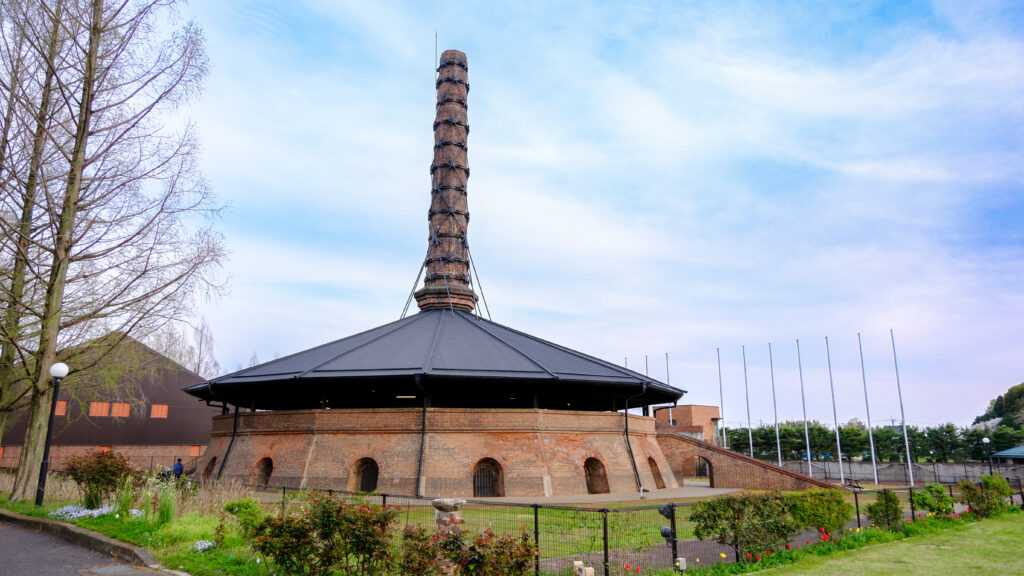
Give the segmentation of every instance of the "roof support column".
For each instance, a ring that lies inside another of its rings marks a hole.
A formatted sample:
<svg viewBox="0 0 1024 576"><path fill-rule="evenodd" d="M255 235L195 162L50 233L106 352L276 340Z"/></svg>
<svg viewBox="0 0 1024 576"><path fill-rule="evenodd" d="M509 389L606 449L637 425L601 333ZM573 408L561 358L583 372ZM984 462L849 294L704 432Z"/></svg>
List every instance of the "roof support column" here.
<svg viewBox="0 0 1024 576"><path fill-rule="evenodd" d="M414 379L415 386L420 390L423 397L423 404L421 426L421 433L418 466L416 481L416 497L423 497L425 490L423 474L423 467L425 451L427 422L427 409L429 405L429 395L425 389L421 384L421 374L415 374Z"/></svg>

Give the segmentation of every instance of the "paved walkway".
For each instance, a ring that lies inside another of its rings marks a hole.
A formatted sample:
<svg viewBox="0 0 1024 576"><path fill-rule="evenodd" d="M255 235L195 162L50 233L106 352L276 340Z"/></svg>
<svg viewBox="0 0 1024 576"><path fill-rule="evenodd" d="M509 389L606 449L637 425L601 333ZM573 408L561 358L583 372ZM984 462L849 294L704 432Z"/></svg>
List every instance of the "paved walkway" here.
<svg viewBox="0 0 1024 576"><path fill-rule="evenodd" d="M159 573L144 567L136 566L122 562L112 557L69 542L58 536L0 520L0 574L7 576L91 576L105 574L116 574L120 576L152 576Z"/></svg>

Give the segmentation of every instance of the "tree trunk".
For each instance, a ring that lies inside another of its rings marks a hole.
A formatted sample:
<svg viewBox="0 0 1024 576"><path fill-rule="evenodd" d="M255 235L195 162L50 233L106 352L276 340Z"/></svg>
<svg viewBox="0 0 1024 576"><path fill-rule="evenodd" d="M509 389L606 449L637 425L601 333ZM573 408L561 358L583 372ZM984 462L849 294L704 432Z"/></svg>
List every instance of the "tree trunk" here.
<svg viewBox="0 0 1024 576"><path fill-rule="evenodd" d="M10 501L33 499L48 428L49 413L53 392L49 369L55 360L57 340L60 324L64 287L72 244L72 237L85 163L85 153L88 140L97 71L97 57L102 29L103 0L94 0L87 55L82 80L82 90L70 169L58 224L50 276L46 289L43 317L41 323L37 365L26 434Z"/></svg>
<svg viewBox="0 0 1024 576"><path fill-rule="evenodd" d="M34 207L43 152L50 115L51 91L54 78L62 10L62 1L55 5L52 28L48 39L47 54L44 64L46 68L38 112L34 118L36 126L33 136L29 170L22 199L22 212L16 237L16 248L10 283L10 289L5 302L6 307L2 335L3 348L0 352L0 390L8 390L11 384L16 348L19 344L23 311L22 301L26 283L26 273ZM13 405L15 399L8 399L7 406ZM0 404L1 410L5 404Z"/></svg>

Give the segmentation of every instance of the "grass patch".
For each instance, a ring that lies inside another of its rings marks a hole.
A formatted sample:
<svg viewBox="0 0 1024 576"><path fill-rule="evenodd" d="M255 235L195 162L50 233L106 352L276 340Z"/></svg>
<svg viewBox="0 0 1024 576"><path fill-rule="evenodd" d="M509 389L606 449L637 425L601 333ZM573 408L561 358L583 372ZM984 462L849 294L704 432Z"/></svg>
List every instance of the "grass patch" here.
<svg viewBox="0 0 1024 576"><path fill-rule="evenodd" d="M688 571L700 576L720 576L768 571L774 576L817 576L847 574L871 576L931 576L936 574L957 573L985 576L1024 573L1024 557L1013 552L1024 538L1024 515L1015 508L1008 508L1006 513L987 520L926 518L907 525L905 534L890 532L869 528L849 533L838 542L820 543L763 557L759 561L746 564L720 564ZM656 576L670 576L672 571L655 571Z"/></svg>
<svg viewBox="0 0 1024 576"><path fill-rule="evenodd" d="M883 546L876 546L825 557L811 558L806 562L780 569L772 573L788 576L836 574L856 574L866 576L887 576L898 572L902 576L920 576L951 573L970 574L980 576L1024 573L1024 557L1015 552L1024 540L1024 514L1005 514L982 522L954 525L951 530L933 530L919 529L911 537Z"/></svg>

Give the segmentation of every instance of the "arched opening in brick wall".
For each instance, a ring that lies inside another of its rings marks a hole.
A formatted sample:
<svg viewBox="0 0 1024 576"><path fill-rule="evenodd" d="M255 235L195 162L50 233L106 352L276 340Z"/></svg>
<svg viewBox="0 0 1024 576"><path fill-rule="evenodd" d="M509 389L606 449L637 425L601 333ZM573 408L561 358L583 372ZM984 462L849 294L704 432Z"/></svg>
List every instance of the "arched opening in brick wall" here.
<svg viewBox="0 0 1024 576"><path fill-rule="evenodd" d="M202 476L203 481L207 481L210 480L213 474L217 460L217 456L213 456L204 469Z"/></svg>
<svg viewBox="0 0 1024 576"><path fill-rule="evenodd" d="M648 457L648 463L657 489L665 489L665 483L660 471L660 469L657 463L653 457Z"/></svg>
<svg viewBox="0 0 1024 576"><path fill-rule="evenodd" d="M715 487L713 466L709 459L699 456L697 456L696 474L698 478L706 477L711 488Z"/></svg>
<svg viewBox="0 0 1024 576"><path fill-rule="evenodd" d="M249 484L266 487L269 483L273 470L273 463L272 459L268 457L264 457L256 463L251 472L249 480Z"/></svg>
<svg viewBox="0 0 1024 576"><path fill-rule="evenodd" d="M585 475L588 493L593 494L601 494L610 493L610 489L604 464L596 458L588 458L584 464Z"/></svg>
<svg viewBox="0 0 1024 576"><path fill-rule="evenodd" d="M500 464L495 460L491 458L484 458L478 462L474 467L473 474L473 489L474 497L499 497L504 496L503 475L503 470Z"/></svg>
<svg viewBox="0 0 1024 576"><path fill-rule="evenodd" d="M362 492L372 492L377 489L379 474L379 467L375 460L367 457L359 460L353 465L350 487L355 490Z"/></svg>

